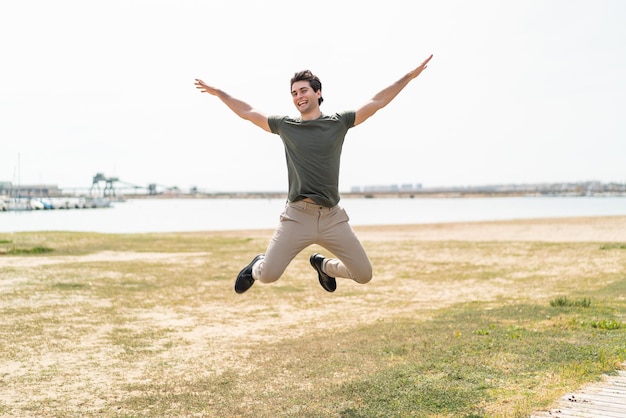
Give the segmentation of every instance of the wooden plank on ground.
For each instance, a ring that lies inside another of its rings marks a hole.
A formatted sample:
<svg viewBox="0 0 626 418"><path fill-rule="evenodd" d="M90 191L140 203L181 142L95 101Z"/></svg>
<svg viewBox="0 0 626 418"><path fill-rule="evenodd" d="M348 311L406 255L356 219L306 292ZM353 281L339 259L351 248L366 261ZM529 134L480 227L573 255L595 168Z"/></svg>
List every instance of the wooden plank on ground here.
<svg viewBox="0 0 626 418"><path fill-rule="evenodd" d="M545 411L539 411L533 414L531 418L625 418L626 416L626 371L620 369L615 376L606 376L602 382L591 384L582 388L577 392L573 394L567 394L558 400L556 406L549 410Z"/></svg>

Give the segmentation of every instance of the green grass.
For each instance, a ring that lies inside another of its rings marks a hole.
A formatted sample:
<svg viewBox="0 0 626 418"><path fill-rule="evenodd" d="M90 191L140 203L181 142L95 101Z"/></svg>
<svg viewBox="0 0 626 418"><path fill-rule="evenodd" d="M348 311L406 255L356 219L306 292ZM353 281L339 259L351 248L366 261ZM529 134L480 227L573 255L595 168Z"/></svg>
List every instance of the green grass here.
<svg viewBox="0 0 626 418"><path fill-rule="evenodd" d="M15 245L12 240L6 239L0 239L0 255L22 255L35 254L33 255L48 253L53 251L53 249L46 246L39 245L29 248L24 248L19 245Z"/></svg>
<svg viewBox="0 0 626 418"><path fill-rule="evenodd" d="M591 298L583 298L575 300L571 300L566 296L561 296L549 302L552 307L591 307Z"/></svg>
<svg viewBox="0 0 626 418"><path fill-rule="evenodd" d="M603 244L600 248L603 250L616 250L614 249L622 250L626 249L626 244L624 243L610 243L606 244Z"/></svg>
<svg viewBox="0 0 626 418"><path fill-rule="evenodd" d="M0 399L0 416L71 416L136 417L160 416L279 417L525 417L578 387L618 368L626 359L626 253L609 244L586 243L365 241L376 270L373 283L363 286L341 282L334 295L322 291L307 261L309 251L298 257L278 283L254 286L246 295L236 295L231 287L238 270L267 245L268 236L208 233L128 235L42 232L0 235L1 245L19 248L51 248L54 252L6 254L0 258L0 380L6 395Z"/></svg>

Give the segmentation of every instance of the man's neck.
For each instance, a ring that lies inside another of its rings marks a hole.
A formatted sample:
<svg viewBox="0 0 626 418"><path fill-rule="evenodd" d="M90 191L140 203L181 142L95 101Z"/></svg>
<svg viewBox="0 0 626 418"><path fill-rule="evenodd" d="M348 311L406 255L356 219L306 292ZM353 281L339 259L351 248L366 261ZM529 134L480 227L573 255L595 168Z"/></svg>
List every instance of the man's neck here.
<svg viewBox="0 0 626 418"><path fill-rule="evenodd" d="M301 113L301 120L305 121L306 120L315 120L321 117L322 113L320 109L315 109L317 110L305 113Z"/></svg>

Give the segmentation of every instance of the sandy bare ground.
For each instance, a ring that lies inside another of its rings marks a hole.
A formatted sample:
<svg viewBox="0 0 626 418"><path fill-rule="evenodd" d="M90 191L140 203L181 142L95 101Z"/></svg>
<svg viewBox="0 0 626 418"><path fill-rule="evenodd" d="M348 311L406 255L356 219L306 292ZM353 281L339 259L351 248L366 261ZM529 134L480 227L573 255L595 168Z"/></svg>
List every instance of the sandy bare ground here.
<svg viewBox="0 0 626 418"><path fill-rule="evenodd" d="M555 278L555 282L535 289L524 288L509 277L497 278L488 284L465 280L457 286L449 282L442 286L416 281L403 281L403 289L398 289L394 270L379 269L373 282L366 286L340 282L339 291L320 302L320 292L312 283L310 268L304 255L295 260L285 274L292 285L305 287L309 293L306 306L294 306L288 298L273 298L269 304L263 288L270 285L257 285L244 295L235 295L185 311L156 306L151 309L133 311L134 322L128 326L138 329L176 329L176 335L170 339L184 341L184 344L175 344L144 363L128 364L118 359L116 348L108 345L105 335L111 331L105 327L96 330L73 345L72 354L61 349L49 350L34 347L29 356L0 360L0 406L5 405L16 412L32 398L70 400L85 410L95 411L110 399L102 399L104 393L121 397L125 394L116 390L123 384L148 380L144 371L157 361L165 361L172 366L170 374L185 376L190 370L201 369L209 373L219 373L231 367L242 367L241 359L253 355L254 344L301 335L326 329L340 329L408 313L427 316L430 310L460 302L474 300L489 301L501 297L532 296L533 292L542 298L568 269L595 269L600 263L605 271L621 271L624 267L623 260L590 260L574 266L556 256L549 260L541 260L541 268ZM616 242L626 243L626 217L603 217L447 224L356 227L356 232L366 245L403 241ZM112 263L128 261L165 262L175 264L203 263L210 255L205 253L141 253L108 251L82 256L35 257L0 257L0 269L19 269L25 271L22 276L6 279L0 275L0 292L7 292L29 279L28 270L44 267L62 268L66 264L87 263L107 261ZM31 298L10 300L0 304L0 309L37 305L104 303L100 301L53 300ZM415 256L444 263L452 258L459 257L487 265L510 262L505 258L476 260L476 254L470 252L460 254L440 252ZM242 236L266 241L272 231L256 230L215 233L222 236ZM57 371L51 380L25 382L24 376L37 375L48 368ZM210 292L213 285L208 284L198 292ZM385 309L371 309L381 305L381 299Z"/></svg>
<svg viewBox="0 0 626 418"><path fill-rule="evenodd" d="M451 240L468 241L532 241L555 242L626 242L626 216L613 216L611 217L590 217L539 219L529 219L505 221L451 223L429 224L395 225L373 226L355 226L355 230L362 241L401 240L443 241ZM267 238L272 234L273 230L252 230L248 231L225 231L220 235Z"/></svg>
<svg viewBox="0 0 626 418"><path fill-rule="evenodd" d="M473 241L532 241L555 242L626 242L626 217L589 217L585 218L566 218L493 222L453 223L421 225L408 225L377 227L358 227L359 236L371 240L401 239L420 240L450 240Z"/></svg>

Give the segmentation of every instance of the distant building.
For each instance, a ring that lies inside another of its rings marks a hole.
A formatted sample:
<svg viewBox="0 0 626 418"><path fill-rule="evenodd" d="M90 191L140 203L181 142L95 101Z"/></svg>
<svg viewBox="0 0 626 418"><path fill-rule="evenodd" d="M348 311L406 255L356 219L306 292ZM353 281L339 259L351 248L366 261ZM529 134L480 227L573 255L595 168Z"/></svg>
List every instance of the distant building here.
<svg viewBox="0 0 626 418"><path fill-rule="evenodd" d="M0 182L0 195L4 196L19 197L17 196L26 197L48 197L59 196L62 194L57 185L47 185L43 184L37 185L14 185L10 182Z"/></svg>

